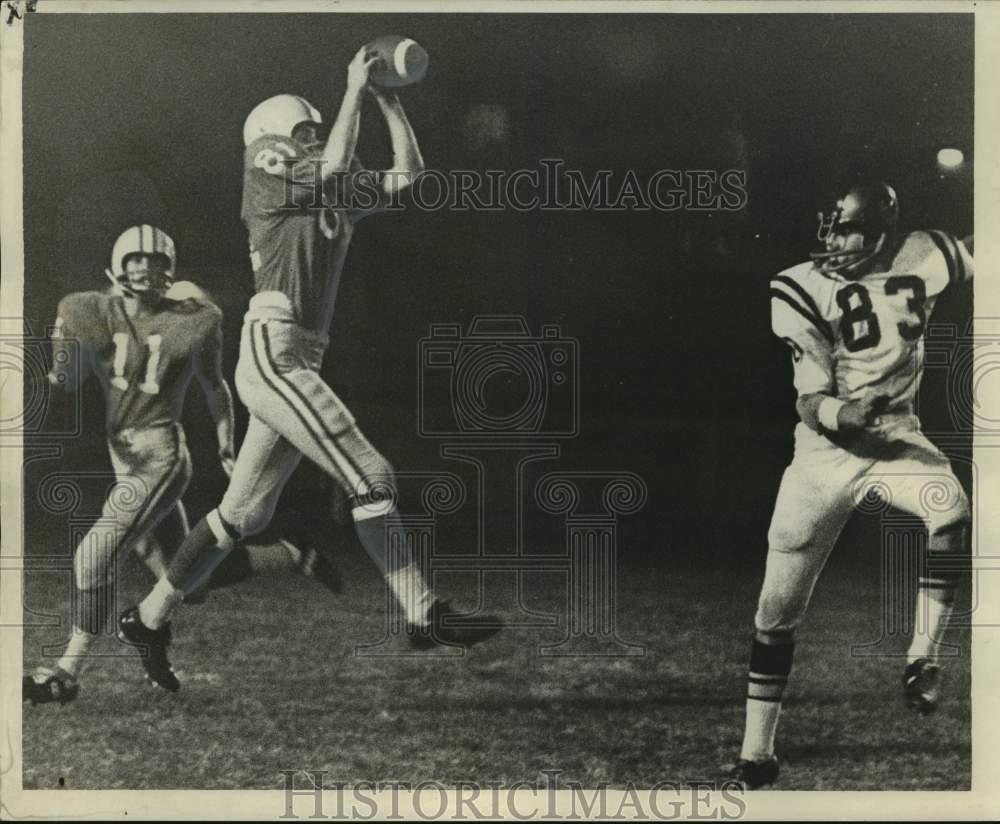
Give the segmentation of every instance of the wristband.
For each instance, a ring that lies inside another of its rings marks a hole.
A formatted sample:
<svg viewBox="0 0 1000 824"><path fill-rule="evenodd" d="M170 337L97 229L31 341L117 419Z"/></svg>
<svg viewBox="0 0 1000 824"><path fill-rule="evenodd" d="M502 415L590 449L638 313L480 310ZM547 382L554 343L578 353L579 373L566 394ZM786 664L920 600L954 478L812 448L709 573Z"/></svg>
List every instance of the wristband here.
<svg viewBox="0 0 1000 824"><path fill-rule="evenodd" d="M822 400L817 409L817 417L820 424L823 428L829 431L838 431L839 427L838 414L841 408L846 405L845 402L831 396L828 396Z"/></svg>

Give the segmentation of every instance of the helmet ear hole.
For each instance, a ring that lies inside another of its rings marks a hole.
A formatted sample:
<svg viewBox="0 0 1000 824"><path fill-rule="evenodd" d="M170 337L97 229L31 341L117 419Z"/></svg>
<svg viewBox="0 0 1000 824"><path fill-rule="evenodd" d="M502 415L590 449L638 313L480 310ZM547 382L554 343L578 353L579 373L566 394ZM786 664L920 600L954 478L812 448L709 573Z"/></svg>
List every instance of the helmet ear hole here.
<svg viewBox="0 0 1000 824"><path fill-rule="evenodd" d="M291 131L291 135L292 139L308 147L318 145L322 145L325 141L325 135L321 124L310 120L305 120L296 124Z"/></svg>

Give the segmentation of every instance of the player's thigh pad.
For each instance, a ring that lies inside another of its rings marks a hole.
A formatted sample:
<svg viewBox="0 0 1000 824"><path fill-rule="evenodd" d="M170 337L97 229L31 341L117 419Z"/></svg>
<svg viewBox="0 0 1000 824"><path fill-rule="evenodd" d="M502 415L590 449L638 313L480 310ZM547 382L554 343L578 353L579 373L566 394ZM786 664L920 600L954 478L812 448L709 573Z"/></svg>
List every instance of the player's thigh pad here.
<svg viewBox="0 0 1000 824"><path fill-rule="evenodd" d="M90 590L107 583L114 577L116 566L122 562L137 540L151 531L176 508L189 483L192 471L190 458L182 430L178 426L157 428L134 433L126 433L109 444L116 480L105 501L101 516L77 547L74 557L75 580L79 589Z"/></svg>
<svg viewBox="0 0 1000 824"><path fill-rule="evenodd" d="M222 518L242 535L249 536L262 531L272 518L282 491L303 456L293 445L273 428L259 418L251 416L247 431L234 465L229 485L218 510Z"/></svg>
<svg viewBox="0 0 1000 824"><path fill-rule="evenodd" d="M888 504L922 519L932 535L969 520L970 515L968 499L946 456L920 432L909 434L896 444L892 457L877 462L865 475L855 492L857 501L866 494L879 494Z"/></svg>
<svg viewBox="0 0 1000 824"><path fill-rule="evenodd" d="M351 466L356 480L353 486L346 487L354 520L363 520L385 514L396 502L396 495L394 469L390 463L366 438L355 424L336 437L336 444L340 452Z"/></svg>

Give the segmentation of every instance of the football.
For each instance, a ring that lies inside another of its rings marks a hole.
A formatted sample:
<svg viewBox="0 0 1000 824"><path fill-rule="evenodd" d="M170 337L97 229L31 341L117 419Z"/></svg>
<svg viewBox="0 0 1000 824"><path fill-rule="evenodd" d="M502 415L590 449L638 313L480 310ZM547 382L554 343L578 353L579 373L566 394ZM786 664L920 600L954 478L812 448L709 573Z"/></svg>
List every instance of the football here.
<svg viewBox="0 0 1000 824"><path fill-rule="evenodd" d="M427 51L411 38L395 35L384 35L368 43L367 48L377 53L382 62L372 70L371 77L373 82L384 87L395 88L409 85L419 82L426 74L429 62Z"/></svg>

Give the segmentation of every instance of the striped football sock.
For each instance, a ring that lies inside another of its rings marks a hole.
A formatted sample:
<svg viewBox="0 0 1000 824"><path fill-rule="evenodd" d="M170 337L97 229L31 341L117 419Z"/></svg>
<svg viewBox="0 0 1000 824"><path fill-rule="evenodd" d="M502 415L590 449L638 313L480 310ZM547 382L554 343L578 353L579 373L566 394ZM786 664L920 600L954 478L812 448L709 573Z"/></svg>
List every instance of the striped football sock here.
<svg viewBox="0 0 1000 824"><path fill-rule="evenodd" d="M746 708L746 724L740 758L756 761L765 761L774 754L774 741L781 709L781 703L792 665L794 645L789 635L778 638L769 638L767 643L755 638L752 647Z"/></svg>

